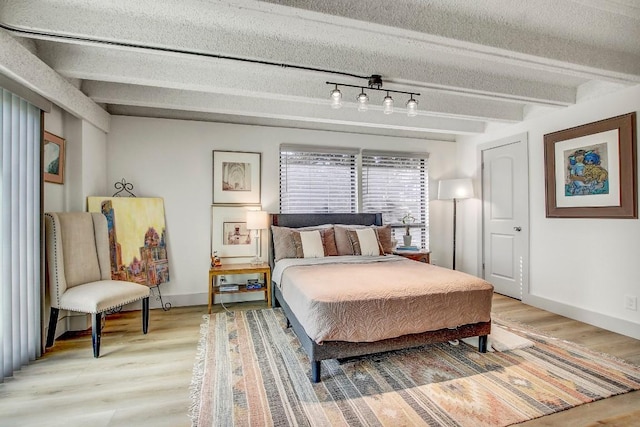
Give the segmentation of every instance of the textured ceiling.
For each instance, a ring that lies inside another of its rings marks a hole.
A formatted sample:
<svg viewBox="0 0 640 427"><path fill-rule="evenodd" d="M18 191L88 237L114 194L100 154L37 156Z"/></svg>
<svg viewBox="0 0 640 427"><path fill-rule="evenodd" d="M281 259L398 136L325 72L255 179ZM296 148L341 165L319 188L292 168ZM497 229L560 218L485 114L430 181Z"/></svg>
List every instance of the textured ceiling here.
<svg viewBox="0 0 640 427"><path fill-rule="evenodd" d="M640 4L635 0L487 0L478 3L465 0L281 0L261 1L239 0L114 0L107 2L84 0L0 0L0 26L31 49L39 59L109 113L318 129L447 140L455 140L456 136L484 132L488 124L495 126L524 120L528 111L563 108L585 99L640 83ZM382 74L385 89L420 93L418 117L407 117L404 106L409 96L394 93L395 113L383 115L381 103L385 94L369 90L370 111L357 112L355 100L359 88L342 88L345 104L341 110L330 109L326 80L366 87L369 74ZM77 108L73 113L95 122L95 109Z"/></svg>

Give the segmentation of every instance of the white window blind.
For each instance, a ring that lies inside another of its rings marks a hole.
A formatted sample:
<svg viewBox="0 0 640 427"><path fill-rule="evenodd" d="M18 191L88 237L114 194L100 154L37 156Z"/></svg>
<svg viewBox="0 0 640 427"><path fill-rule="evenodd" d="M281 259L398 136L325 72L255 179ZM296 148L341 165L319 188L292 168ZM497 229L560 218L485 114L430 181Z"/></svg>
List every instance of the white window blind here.
<svg viewBox="0 0 640 427"><path fill-rule="evenodd" d="M41 279L40 239L41 235L40 218L40 191L42 167L40 163L41 131L41 113L39 109L5 89L0 89L0 135L1 139L0 160L0 198L2 207L0 216L0 382L13 375L14 371L41 355Z"/></svg>
<svg viewBox="0 0 640 427"><path fill-rule="evenodd" d="M392 224L394 231L394 236L402 246L402 236L404 232L404 227L401 220L408 212L415 218L415 222L411 225L412 244L425 249L429 249L428 210L428 172L427 163L428 155L424 153L392 152L384 151L362 150L362 212L381 212L384 223Z"/></svg>
<svg viewBox="0 0 640 427"><path fill-rule="evenodd" d="M355 213L357 209L357 190L356 157L358 150L333 147L323 147L282 144L280 148L280 213Z"/></svg>

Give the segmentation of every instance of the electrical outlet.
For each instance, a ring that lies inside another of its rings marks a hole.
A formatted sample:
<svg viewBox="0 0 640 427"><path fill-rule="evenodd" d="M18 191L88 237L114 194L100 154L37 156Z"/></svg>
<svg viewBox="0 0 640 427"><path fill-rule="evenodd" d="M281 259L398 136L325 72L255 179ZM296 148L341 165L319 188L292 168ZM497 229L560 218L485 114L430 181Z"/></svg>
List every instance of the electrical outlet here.
<svg viewBox="0 0 640 427"><path fill-rule="evenodd" d="M637 296L633 295L625 295L625 309L633 311L637 311Z"/></svg>

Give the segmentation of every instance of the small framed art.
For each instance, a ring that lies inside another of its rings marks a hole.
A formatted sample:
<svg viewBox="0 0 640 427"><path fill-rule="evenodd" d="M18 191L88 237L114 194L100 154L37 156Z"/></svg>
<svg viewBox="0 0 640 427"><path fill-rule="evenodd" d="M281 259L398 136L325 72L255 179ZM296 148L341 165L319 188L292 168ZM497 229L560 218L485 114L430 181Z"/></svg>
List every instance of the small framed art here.
<svg viewBox="0 0 640 427"><path fill-rule="evenodd" d="M65 154L65 139L64 139L46 131L44 132L43 147L43 163L44 181L47 182L60 184L64 184Z"/></svg>
<svg viewBox="0 0 640 427"><path fill-rule="evenodd" d="M245 152L213 151L213 204L223 203L228 204L256 204L260 203L261 185L261 153Z"/></svg>
<svg viewBox="0 0 640 427"><path fill-rule="evenodd" d="M260 205L249 205L245 206L227 205L212 205L212 253L217 252L218 256L223 257L250 257L256 255L256 244L254 234L246 228L247 222L246 216L248 211L261 209Z"/></svg>
<svg viewBox="0 0 640 427"><path fill-rule="evenodd" d="M546 216L552 218L637 218L637 189L635 112L544 135L546 191Z"/></svg>

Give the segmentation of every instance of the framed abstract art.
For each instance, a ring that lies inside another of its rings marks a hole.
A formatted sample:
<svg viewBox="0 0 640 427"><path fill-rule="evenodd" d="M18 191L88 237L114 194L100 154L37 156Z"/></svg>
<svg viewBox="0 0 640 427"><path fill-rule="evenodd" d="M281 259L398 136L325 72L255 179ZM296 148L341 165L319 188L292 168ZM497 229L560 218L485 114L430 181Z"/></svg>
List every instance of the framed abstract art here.
<svg viewBox="0 0 640 427"><path fill-rule="evenodd" d="M546 216L550 218L637 218L636 125L635 112L544 135L546 191Z"/></svg>

